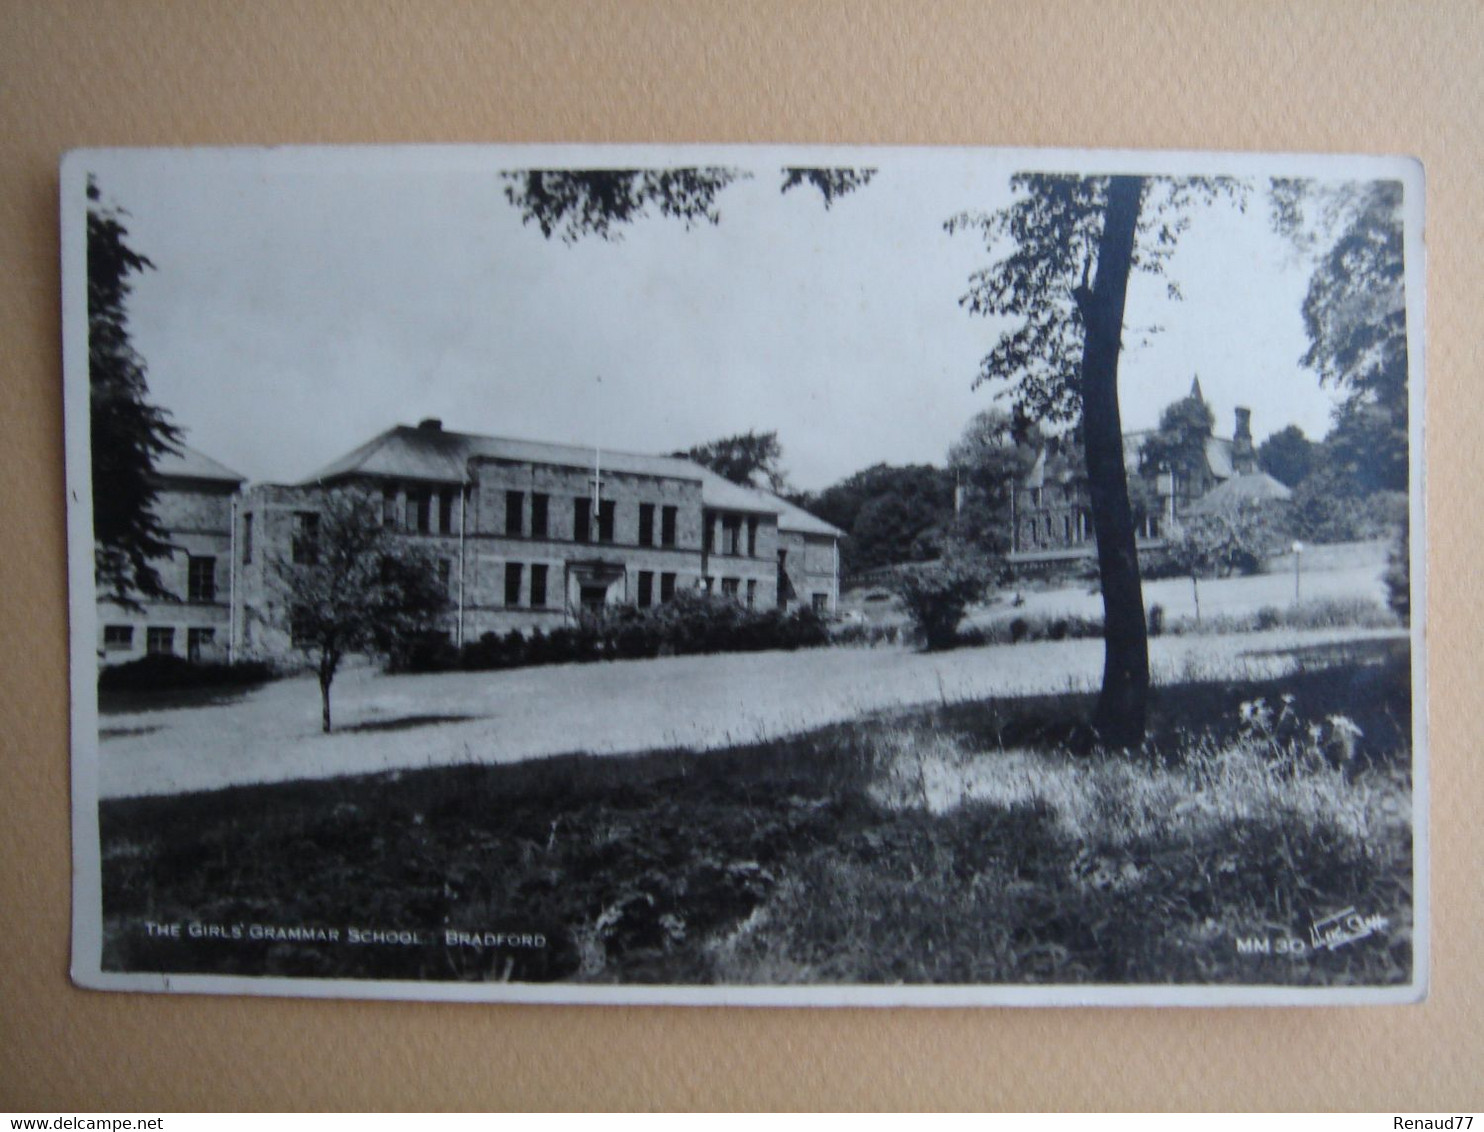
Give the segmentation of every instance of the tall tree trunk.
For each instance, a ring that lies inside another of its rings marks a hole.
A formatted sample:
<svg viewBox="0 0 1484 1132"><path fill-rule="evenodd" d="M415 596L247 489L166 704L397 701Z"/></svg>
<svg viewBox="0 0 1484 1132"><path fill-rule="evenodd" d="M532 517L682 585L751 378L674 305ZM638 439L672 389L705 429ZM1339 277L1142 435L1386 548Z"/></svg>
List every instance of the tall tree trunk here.
<svg viewBox="0 0 1484 1132"><path fill-rule="evenodd" d="M1128 747L1142 743L1145 734L1149 678L1147 634L1135 539L1125 468L1117 380L1126 297L1144 181L1141 177L1119 176L1111 178L1098 252L1096 276L1091 288L1080 287L1076 296L1085 326L1082 366L1083 436L1100 570L1105 630L1105 665L1101 692L1093 723L1100 739L1109 746Z"/></svg>

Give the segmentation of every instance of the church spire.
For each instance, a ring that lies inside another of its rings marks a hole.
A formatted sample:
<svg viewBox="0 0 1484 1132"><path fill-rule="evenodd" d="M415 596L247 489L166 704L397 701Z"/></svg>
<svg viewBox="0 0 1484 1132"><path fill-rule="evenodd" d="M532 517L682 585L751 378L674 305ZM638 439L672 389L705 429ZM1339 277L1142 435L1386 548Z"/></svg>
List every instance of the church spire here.
<svg viewBox="0 0 1484 1132"><path fill-rule="evenodd" d="M1193 377L1189 398L1204 403L1204 400L1199 380L1198 374Z"/></svg>

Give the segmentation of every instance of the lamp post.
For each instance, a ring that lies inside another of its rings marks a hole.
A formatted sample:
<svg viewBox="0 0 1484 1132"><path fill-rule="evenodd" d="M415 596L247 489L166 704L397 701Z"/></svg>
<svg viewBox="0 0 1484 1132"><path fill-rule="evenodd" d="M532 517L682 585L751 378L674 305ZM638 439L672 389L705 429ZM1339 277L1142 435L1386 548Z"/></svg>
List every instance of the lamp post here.
<svg viewBox="0 0 1484 1132"><path fill-rule="evenodd" d="M1296 605L1300 602L1300 593L1301 559L1304 547L1302 541L1293 541L1292 548L1294 554L1295 568L1295 596L1294 600Z"/></svg>

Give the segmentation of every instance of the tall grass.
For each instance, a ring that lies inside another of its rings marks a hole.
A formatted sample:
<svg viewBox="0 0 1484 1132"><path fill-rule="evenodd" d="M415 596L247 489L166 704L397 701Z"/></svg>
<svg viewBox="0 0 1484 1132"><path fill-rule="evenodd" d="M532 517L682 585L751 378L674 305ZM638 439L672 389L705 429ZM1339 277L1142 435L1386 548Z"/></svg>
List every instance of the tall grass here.
<svg viewBox="0 0 1484 1132"><path fill-rule="evenodd" d="M1404 762L1356 760L1357 726L1344 715L1301 724L1292 702L1248 701L1236 737L1193 736L1163 757L1076 756L1065 750L983 749L964 737L929 726L885 728L862 737L861 764L874 800L897 819L809 856L754 914L716 944L714 961L723 980L1068 982L1213 981L1364 983L1404 980L1411 965L1411 787ZM1316 953L1305 942L1312 922L1349 907L1386 918L1387 929L1341 950ZM1291 954L1243 955L1239 940L1271 937L1305 945L1302 959Z"/></svg>

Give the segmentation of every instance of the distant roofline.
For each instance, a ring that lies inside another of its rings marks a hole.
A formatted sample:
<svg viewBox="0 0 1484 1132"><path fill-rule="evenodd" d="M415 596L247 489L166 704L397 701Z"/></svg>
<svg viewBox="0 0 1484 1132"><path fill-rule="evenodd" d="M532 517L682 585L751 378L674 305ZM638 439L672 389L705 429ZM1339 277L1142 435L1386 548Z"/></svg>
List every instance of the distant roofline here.
<svg viewBox="0 0 1484 1132"><path fill-rule="evenodd" d="M747 512L777 516L779 528L817 536L839 538L845 535L837 527L764 489L735 483L687 457L639 452L596 446L443 429L441 421L429 418L416 425L397 423L326 465L294 485L305 489L360 478L432 484L471 484L468 468L474 463L531 462L576 469L590 468L595 458L606 473L673 479L700 485L705 505L715 510ZM486 445L509 445L513 451L508 455L490 451L446 452L439 458L448 460L448 471L459 470L457 475L429 475L426 469L409 468L405 471L368 470L364 465L386 446L399 440L426 441L431 437L450 442L455 449ZM619 463L639 466L607 468L608 457ZM545 450L540 453L520 453L521 448ZM709 502L704 499L708 492L714 497Z"/></svg>
<svg viewBox="0 0 1484 1132"><path fill-rule="evenodd" d="M248 478L183 442L176 442L175 451L163 453L152 462L151 473L155 479L180 482L241 485L247 482Z"/></svg>

